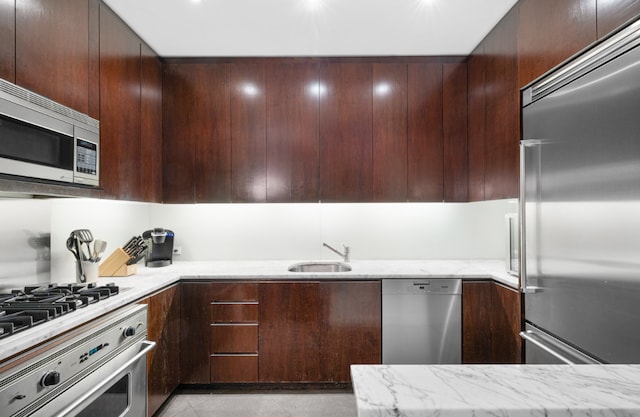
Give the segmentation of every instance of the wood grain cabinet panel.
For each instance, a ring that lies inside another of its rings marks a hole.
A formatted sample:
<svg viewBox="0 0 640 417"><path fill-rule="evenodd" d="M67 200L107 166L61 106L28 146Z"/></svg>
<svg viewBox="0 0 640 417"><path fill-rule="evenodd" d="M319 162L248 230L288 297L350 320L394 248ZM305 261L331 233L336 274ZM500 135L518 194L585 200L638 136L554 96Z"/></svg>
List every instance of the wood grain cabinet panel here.
<svg viewBox="0 0 640 417"><path fill-rule="evenodd" d="M15 62L16 58L15 41L16 34L15 21L15 0L0 0L0 39L3 39L0 43L0 78L15 83Z"/></svg>
<svg viewBox="0 0 640 417"><path fill-rule="evenodd" d="M231 124L232 202L266 202L267 183L266 172L266 97L265 68L263 64L255 63L235 62L231 64L230 77Z"/></svg>
<svg viewBox="0 0 640 417"><path fill-rule="evenodd" d="M637 18L640 13L640 0L597 0L597 35L599 39L605 36L620 26L629 21Z"/></svg>
<svg viewBox="0 0 640 417"><path fill-rule="evenodd" d="M320 381L341 383L351 381L350 374L350 364L381 364L381 330L382 322L381 299L381 281L341 281L339 282L320 282L320 306L320 358L321 368Z"/></svg>
<svg viewBox="0 0 640 417"><path fill-rule="evenodd" d="M257 282L239 283L228 283L220 282L211 284L211 300L214 302L257 302L259 299L259 286Z"/></svg>
<svg viewBox="0 0 640 417"><path fill-rule="evenodd" d="M162 202L162 112L162 65L154 52L147 45L142 45L141 62L141 84L140 88L141 94L141 156L140 165L141 187L141 200L149 202Z"/></svg>
<svg viewBox="0 0 640 417"><path fill-rule="evenodd" d="M373 201L391 202L407 200L407 109L408 103L407 64L376 63L372 65L373 88L373 101L372 105L373 119Z"/></svg>
<svg viewBox="0 0 640 417"><path fill-rule="evenodd" d="M257 323L259 319L259 306L257 303L253 304L248 304L233 302L228 303L220 302L214 302L211 306L211 323Z"/></svg>
<svg viewBox="0 0 640 417"><path fill-rule="evenodd" d="M444 138L443 149L444 171L444 201L457 202L464 202L468 200L467 124L467 66L465 62L458 64L443 64L443 132Z"/></svg>
<svg viewBox="0 0 640 417"><path fill-rule="evenodd" d="M408 171L408 200L418 202L440 202L444 200L443 187L443 109L442 64L413 63L408 65L408 157L407 161Z"/></svg>
<svg viewBox="0 0 640 417"><path fill-rule="evenodd" d="M373 195L372 148L372 69L371 63L321 63L320 68L320 195L322 201L333 202L371 202Z"/></svg>
<svg viewBox="0 0 640 417"><path fill-rule="evenodd" d="M258 353L258 324L227 324L213 323L211 326L211 334L210 338L211 348L210 352L213 354L218 353Z"/></svg>
<svg viewBox="0 0 640 417"><path fill-rule="evenodd" d="M176 63L166 63L164 67L163 90L163 152L164 202L231 202L231 148L229 64Z"/></svg>
<svg viewBox="0 0 640 417"><path fill-rule="evenodd" d="M180 287L175 285L147 299L148 309L148 339L156 342L156 347L148 355L148 416L153 415L168 398L180 382L180 348L177 338L180 332Z"/></svg>
<svg viewBox="0 0 640 417"><path fill-rule="evenodd" d="M216 354L211 357L211 383L254 383L259 381L258 374L258 363L259 359L258 355L230 355Z"/></svg>
<svg viewBox="0 0 640 417"><path fill-rule="evenodd" d="M517 39L518 8L513 8L498 24L485 39L483 60L485 73L484 104L485 129L484 154L484 199L489 200L508 198L516 198L518 194L519 175L520 105L518 82Z"/></svg>
<svg viewBox="0 0 640 417"><path fill-rule="evenodd" d="M468 60L468 173L468 186L469 194L468 196L470 201L481 201L485 199L485 114L486 109L485 100L485 85L486 69L484 51L484 45L485 40L472 53Z"/></svg>
<svg viewBox="0 0 640 417"><path fill-rule="evenodd" d="M211 300L210 283L181 283L180 346L180 358L181 384L209 384L211 379L210 374L210 306Z"/></svg>
<svg viewBox="0 0 640 417"><path fill-rule="evenodd" d="M140 97L141 53L141 44L139 39L108 7L100 6L100 116L101 156L100 160L101 176L101 185L104 189L105 197L129 200L139 200L142 194L140 169L141 149L140 135L141 129L141 101Z"/></svg>
<svg viewBox="0 0 640 417"><path fill-rule="evenodd" d="M318 65L312 62L305 63L269 62L266 66L266 139L267 143L266 158L266 188L268 202L317 202L319 194L318 188L319 174L319 118L318 114L319 96Z"/></svg>
<svg viewBox="0 0 640 417"><path fill-rule="evenodd" d="M318 282L270 282L260 284L260 315L259 376L260 382L318 382L320 374L320 337L318 316L319 310Z"/></svg>
<svg viewBox="0 0 640 417"><path fill-rule="evenodd" d="M17 84L84 113L89 113L89 2L85 0L61 0L57 1L15 1L16 10L15 17L15 46L16 50L15 79ZM3 36L2 44L7 40Z"/></svg>
<svg viewBox="0 0 640 417"><path fill-rule="evenodd" d="M462 315L463 330L462 361L466 364L518 364L522 362L522 344L519 335L521 327L521 299L518 291L490 281L464 281L463 286L463 310Z"/></svg>
<svg viewBox="0 0 640 417"><path fill-rule="evenodd" d="M519 87L524 86L587 46L597 39L596 10L596 0L520 0L519 5L518 32L518 55Z"/></svg>

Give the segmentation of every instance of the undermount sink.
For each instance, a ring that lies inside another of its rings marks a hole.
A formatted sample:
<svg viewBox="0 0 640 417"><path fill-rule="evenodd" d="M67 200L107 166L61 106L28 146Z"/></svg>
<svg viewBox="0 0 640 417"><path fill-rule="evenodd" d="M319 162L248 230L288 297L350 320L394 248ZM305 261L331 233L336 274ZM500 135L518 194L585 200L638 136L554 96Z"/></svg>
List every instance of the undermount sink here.
<svg viewBox="0 0 640 417"><path fill-rule="evenodd" d="M290 266L288 269L289 272L310 272L323 273L348 272L352 270L351 266L345 263L341 262L306 262L302 263L298 263Z"/></svg>

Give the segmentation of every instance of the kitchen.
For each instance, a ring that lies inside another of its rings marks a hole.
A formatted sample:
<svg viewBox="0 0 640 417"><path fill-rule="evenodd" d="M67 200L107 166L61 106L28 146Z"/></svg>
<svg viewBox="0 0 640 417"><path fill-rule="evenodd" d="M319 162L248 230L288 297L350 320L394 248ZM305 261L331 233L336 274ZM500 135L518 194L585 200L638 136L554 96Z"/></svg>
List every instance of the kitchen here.
<svg viewBox="0 0 640 417"><path fill-rule="evenodd" d="M15 2L15 26L1 24L15 39L13 55L1 55L2 76L100 120L102 191L2 179L3 190L26 194L95 197L99 200L69 199L9 199L2 206L15 217L6 216L6 230L19 236L28 225L37 236L51 234L50 275L44 258L36 265L26 256L27 269L13 264L21 260L8 249L6 265L14 270L18 286L35 276L39 282L75 276L73 260L63 244L70 230L87 227L109 243L107 254L133 235L161 224L176 231L176 244L183 250L180 261L284 261L284 271L291 261L337 258L321 245L323 241L338 248L341 241L351 247L354 268L358 260L449 259L501 259L503 251L504 214L518 210L513 200L518 191L519 88L639 13L637 2L519 2L464 61L457 58L371 58L358 61L307 59L305 63L344 86L359 78L365 66L372 76L397 76L396 67L403 67L412 92L424 87L408 76L422 70L458 76L461 64L467 73L468 90L457 91L458 82L435 85L446 99L439 104L442 125L435 124L443 161L439 171L413 172L424 164L404 164L402 175L384 175L398 158L421 154L417 147L387 150L382 168L370 175L363 168L380 162L380 150L350 142L343 152L319 153L319 164L303 164L321 172L321 184L313 184L293 162L281 157L289 152L298 155L306 149L264 149L278 115L263 121L270 108L255 108L235 97L241 123L256 130L230 132L244 142L247 152L236 153L222 142L198 141L199 130L223 127L222 138L236 125L229 114L215 114L219 123L212 127L189 102L190 96L170 95L178 102L162 110L157 91L191 91L179 72L187 72L199 86L204 82L223 87L228 80L251 76L278 82L267 65L289 65L291 61L224 59L182 63L173 58L161 62L103 3L90 1L55 9L65 18L89 16L89 23L70 30L47 19L48 13L31 13L27 2ZM385 108L360 103L365 136L384 144L385 125L369 128ZM311 137L342 133L343 113L323 112L312 129ZM270 179L282 176L290 182L279 188L269 189ZM434 131L419 124L399 127L406 132ZM281 93L269 99L292 106L282 98L289 95L286 82ZM289 125L294 134L304 134L309 124ZM11 2L3 2L2 16L13 16ZM56 54L56 50L89 50L89 54ZM349 179L322 175L324 166ZM267 182L256 182L255 171L266 172ZM224 156L215 165L201 155ZM458 120L459 109L467 107L468 119ZM189 116L198 122L193 124L173 122ZM45 75L29 73L36 68L50 68ZM220 97L214 96L198 103L213 105ZM51 48L41 48L35 40L51 42ZM215 89L223 98L232 93L224 88ZM345 75L334 71L338 64L346 66ZM362 162L352 156L363 154L372 157ZM29 212L41 225L23 218ZM66 60L78 58L78 64L69 66ZM545 20L544 31L533 23ZM307 181L300 186L293 181L301 177ZM87 37L77 37L78 29L87 33ZM30 268L29 278L20 277ZM156 143L164 135L162 148ZM253 204L214 204L224 202Z"/></svg>

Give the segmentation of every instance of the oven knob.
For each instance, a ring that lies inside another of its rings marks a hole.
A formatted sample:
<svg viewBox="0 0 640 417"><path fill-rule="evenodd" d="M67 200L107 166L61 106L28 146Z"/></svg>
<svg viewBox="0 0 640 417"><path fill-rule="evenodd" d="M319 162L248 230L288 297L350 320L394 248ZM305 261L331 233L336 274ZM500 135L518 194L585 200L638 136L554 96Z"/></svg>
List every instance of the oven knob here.
<svg viewBox="0 0 640 417"><path fill-rule="evenodd" d="M55 385L59 383L60 381L60 373L56 371L49 371L45 373L41 379L40 383L42 387L46 387Z"/></svg>
<svg viewBox="0 0 640 417"><path fill-rule="evenodd" d="M134 327L132 326L128 326L124 329L123 334L123 335L125 338L130 337L135 335L136 331Z"/></svg>

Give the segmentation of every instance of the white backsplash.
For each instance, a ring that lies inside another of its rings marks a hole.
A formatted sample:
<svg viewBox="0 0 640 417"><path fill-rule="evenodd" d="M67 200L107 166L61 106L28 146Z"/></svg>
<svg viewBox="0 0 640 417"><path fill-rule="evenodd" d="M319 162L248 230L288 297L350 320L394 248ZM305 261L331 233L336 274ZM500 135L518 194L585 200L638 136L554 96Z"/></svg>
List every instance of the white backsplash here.
<svg viewBox="0 0 640 417"><path fill-rule="evenodd" d="M7 199L0 202L3 214L0 218L0 287L11 285L16 286L45 282L74 282L76 273L74 259L64 243L72 230L82 228L90 229L94 238L108 241L105 257L132 237L154 227L163 227L175 231L175 246L182 247L182 254L174 259L189 261L218 260L305 260L338 259L337 255L322 247L323 241L342 251L342 243L351 246L352 259L502 259L504 250L504 214L518 210L514 199L469 203L377 203L241 204L199 204L177 205L86 199L55 199L45 200ZM51 243L50 258L47 252L30 247L30 237L45 237L50 234Z"/></svg>
<svg viewBox="0 0 640 417"><path fill-rule="evenodd" d="M351 246L352 259L502 259L504 250L504 214L518 210L513 199L471 203L348 203L330 204L325 203L299 204L208 204L186 205L152 205L150 219L154 226L169 228L175 232L175 246L182 246L181 260L282 260L336 259L337 255L322 247L323 241L342 251L342 243Z"/></svg>

